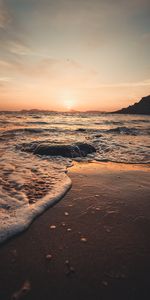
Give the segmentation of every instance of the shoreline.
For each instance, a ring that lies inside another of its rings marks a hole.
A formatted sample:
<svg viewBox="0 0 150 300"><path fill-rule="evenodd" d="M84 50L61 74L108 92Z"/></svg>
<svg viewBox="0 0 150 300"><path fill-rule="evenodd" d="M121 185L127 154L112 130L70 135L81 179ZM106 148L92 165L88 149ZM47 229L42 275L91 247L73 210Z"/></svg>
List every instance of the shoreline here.
<svg viewBox="0 0 150 300"><path fill-rule="evenodd" d="M1 228L4 226L5 229L5 224L2 224L2 226L0 229L0 245L2 245L11 239L21 234L28 229L35 220L36 219L46 211L50 208L54 206L59 202L62 200L72 187L72 182L70 176L68 175L70 169L70 173L75 172L73 171L80 168L77 168L81 165L83 165L86 170L88 171L90 164L92 167L92 164L98 167L99 168L103 168L104 166L107 170L107 165L109 169L113 168L117 169L117 167L120 169L124 168L130 170L144 170L145 172L150 170L150 164L140 164L142 163L137 164L131 163L109 162L104 162L96 160L94 160L89 162L89 161L85 162L81 161L82 162L74 161L73 162L72 166L66 167L66 171L64 171L65 180L58 195L57 194L54 189L52 195L50 191L47 194L43 199L39 201L34 205L30 206L26 208L26 213L23 211L22 213L22 208L16 212L18 213L16 214L22 215L23 212L23 219L21 216L18 221L16 225L16 220L12 218L11 222L7 225L7 235L3 234L4 228L1 233ZM14 221L14 225L12 225L13 223ZM91 173L91 168L90 171Z"/></svg>
<svg viewBox="0 0 150 300"><path fill-rule="evenodd" d="M12 295L17 291L21 293L21 287L28 281L27 293L23 299L102 299L129 299L148 299L150 295L150 243L149 232L150 228L149 177L149 169L144 165L131 165L100 162L76 163L68 170L68 174L72 181L72 187L69 191L57 204L50 208L34 221L26 231L12 238L0 247L0 294L3 300L11 299Z"/></svg>

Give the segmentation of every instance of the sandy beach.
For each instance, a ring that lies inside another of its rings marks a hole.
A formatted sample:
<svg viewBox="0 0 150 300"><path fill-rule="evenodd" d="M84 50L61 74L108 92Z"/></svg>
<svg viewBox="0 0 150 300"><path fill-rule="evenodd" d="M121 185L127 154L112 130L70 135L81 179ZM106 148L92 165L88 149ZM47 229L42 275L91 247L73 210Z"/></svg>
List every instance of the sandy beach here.
<svg viewBox="0 0 150 300"><path fill-rule="evenodd" d="M68 169L68 174L72 180L72 188L61 201L49 209L34 221L27 231L11 239L0 247L0 299L4 300L13 299L35 299L54 300L63 299L70 300L74 299L107 300L113 299L122 300L143 300L150 299L150 205L149 166L108 163L75 163L74 167Z"/></svg>

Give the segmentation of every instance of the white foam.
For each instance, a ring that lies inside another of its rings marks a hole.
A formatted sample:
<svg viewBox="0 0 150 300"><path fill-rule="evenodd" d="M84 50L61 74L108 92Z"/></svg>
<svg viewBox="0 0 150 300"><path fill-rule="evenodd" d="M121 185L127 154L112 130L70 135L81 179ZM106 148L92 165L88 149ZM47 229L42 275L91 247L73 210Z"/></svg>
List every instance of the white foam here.
<svg viewBox="0 0 150 300"><path fill-rule="evenodd" d="M12 236L25 230L31 223L34 219L52 205L62 198L63 196L71 186L71 180L65 173L64 165L59 164L52 161L43 160L30 154L30 155L14 153L8 151L1 154L1 164L2 168L1 170L0 203L0 244ZM45 190L43 196L39 199L37 199L38 193L42 192L43 185ZM29 203L30 197L30 193L36 202L31 204ZM41 179L42 185L36 181Z"/></svg>

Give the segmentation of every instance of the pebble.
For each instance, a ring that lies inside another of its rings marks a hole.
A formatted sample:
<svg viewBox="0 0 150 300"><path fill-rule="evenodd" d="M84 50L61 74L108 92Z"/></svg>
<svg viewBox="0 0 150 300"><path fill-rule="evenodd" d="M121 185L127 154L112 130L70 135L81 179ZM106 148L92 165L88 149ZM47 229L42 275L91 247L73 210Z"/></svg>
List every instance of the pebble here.
<svg viewBox="0 0 150 300"><path fill-rule="evenodd" d="M70 264L69 260L66 260L65 263L65 265L70 266Z"/></svg>
<svg viewBox="0 0 150 300"><path fill-rule="evenodd" d="M68 216L70 214L67 212L65 212L65 216Z"/></svg>
<svg viewBox="0 0 150 300"><path fill-rule="evenodd" d="M109 277L115 279L125 279L127 277L125 273L120 271L116 272L117 271L111 271L106 275Z"/></svg>
<svg viewBox="0 0 150 300"><path fill-rule="evenodd" d="M82 237L80 240L82 242L86 243L87 242L87 238Z"/></svg>
<svg viewBox="0 0 150 300"><path fill-rule="evenodd" d="M33 204L37 201L31 199L29 199L29 204Z"/></svg>
<svg viewBox="0 0 150 300"><path fill-rule="evenodd" d="M50 228L51 229L56 229L56 226L55 225L51 225Z"/></svg>
<svg viewBox="0 0 150 300"><path fill-rule="evenodd" d="M69 232L73 230L71 228L67 228L68 233Z"/></svg>
<svg viewBox="0 0 150 300"><path fill-rule="evenodd" d="M52 256L53 255L50 254L46 255L46 259L49 260L53 259L52 258Z"/></svg>
<svg viewBox="0 0 150 300"><path fill-rule="evenodd" d="M12 295L11 300L18 300L24 298L24 296L28 294L31 289L31 285L29 281L27 280L26 280L21 288L16 292Z"/></svg>
<svg viewBox="0 0 150 300"><path fill-rule="evenodd" d="M17 252L15 248L13 251L12 249L12 254L13 256L11 261L13 262L11 263L15 263L16 261L17 256Z"/></svg>
<svg viewBox="0 0 150 300"><path fill-rule="evenodd" d="M108 286L108 282L106 281L102 281L102 285L106 287Z"/></svg>
<svg viewBox="0 0 150 300"><path fill-rule="evenodd" d="M15 256L17 256L17 250L15 248L13 251L12 249L12 254Z"/></svg>
<svg viewBox="0 0 150 300"><path fill-rule="evenodd" d="M67 275L65 276L70 276L71 274L75 272L74 268L71 266L69 260L67 260L66 259L65 264L67 268L67 270L65 274Z"/></svg>

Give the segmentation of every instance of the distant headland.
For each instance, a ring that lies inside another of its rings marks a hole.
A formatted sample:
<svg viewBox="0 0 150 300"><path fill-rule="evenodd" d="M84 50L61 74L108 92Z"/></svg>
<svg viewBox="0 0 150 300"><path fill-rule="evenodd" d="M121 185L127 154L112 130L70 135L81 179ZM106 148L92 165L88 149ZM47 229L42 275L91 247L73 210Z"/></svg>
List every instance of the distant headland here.
<svg viewBox="0 0 150 300"><path fill-rule="evenodd" d="M17 110L16 111L12 110L0 110L0 114L2 113L6 113L10 114L16 112L17 114L17 112L25 114L41 114L45 113L56 114L62 113L63 114L78 114L82 113L89 114L135 114L146 115L150 115L150 95L144 97L138 102L134 103L134 104L116 111L112 111L108 112L109 111L95 110L87 110L83 111L71 109L66 111L57 110L53 110L39 109L38 108Z"/></svg>
<svg viewBox="0 0 150 300"><path fill-rule="evenodd" d="M120 110L114 112L112 113L123 114L135 114L150 115L150 95L145 97L144 97L138 102L134 104L127 107L128 108L123 108Z"/></svg>

